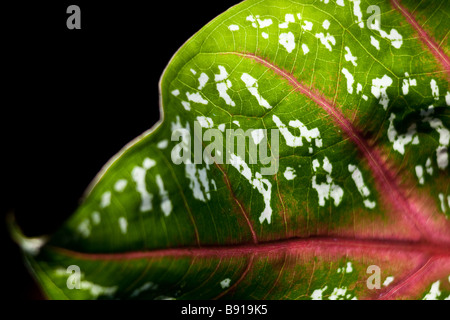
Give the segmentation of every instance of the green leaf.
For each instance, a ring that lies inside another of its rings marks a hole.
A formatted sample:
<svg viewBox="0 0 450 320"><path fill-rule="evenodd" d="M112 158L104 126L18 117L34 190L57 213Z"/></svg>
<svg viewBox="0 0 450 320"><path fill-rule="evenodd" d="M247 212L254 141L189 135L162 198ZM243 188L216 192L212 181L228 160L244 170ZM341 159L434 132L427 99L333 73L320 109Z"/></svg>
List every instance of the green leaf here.
<svg viewBox="0 0 450 320"><path fill-rule="evenodd" d="M424 3L416 1L282 0L249 0L231 8L200 30L174 56L160 80L162 122L128 145L108 163L89 188L83 203L68 221L43 244L17 236L31 270L49 298L62 299L120 298L125 299L235 299L448 299L450 292L450 185L448 159L450 112L448 39L450 3L444 0ZM227 129L242 129L235 147L230 150ZM225 148L215 148L212 158L202 154L221 141ZM379 6L381 20L374 19L372 5ZM70 287L77 284L76 270L68 266L80 267L79 289ZM200 138L208 130L217 136ZM253 153L254 146L268 152Z"/></svg>

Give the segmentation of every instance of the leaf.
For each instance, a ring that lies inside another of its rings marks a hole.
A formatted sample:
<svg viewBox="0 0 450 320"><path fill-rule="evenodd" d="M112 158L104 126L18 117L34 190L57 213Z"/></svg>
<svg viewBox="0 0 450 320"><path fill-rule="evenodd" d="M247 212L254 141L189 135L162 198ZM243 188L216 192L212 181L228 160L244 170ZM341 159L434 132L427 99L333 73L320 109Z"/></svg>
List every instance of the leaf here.
<svg viewBox="0 0 450 320"><path fill-rule="evenodd" d="M339 0L259 1L250 0L233 7L207 25L187 42L172 59L161 79L161 106L164 120L128 145L107 164L91 185L83 202L70 219L45 243L15 235L25 252L27 263L49 298L64 299L122 298L127 299L210 299L217 298L260 299L448 299L450 291L450 206L448 153L450 120L448 17L450 6L446 1L421 2L396 0L381 2ZM237 149L214 149L214 163L205 163L212 158L205 156L200 163L194 163L195 147L202 152L221 138L226 142L226 128L248 132L242 153ZM267 157L253 158L251 141L260 147L267 147ZM79 266L81 289L68 289L77 283L76 270L68 266ZM216 129L217 136L199 141L207 129ZM372 18L373 4L380 7L381 21ZM202 134L194 131L196 120L202 127ZM191 161L175 164L188 155ZM220 155L229 159L220 163Z"/></svg>

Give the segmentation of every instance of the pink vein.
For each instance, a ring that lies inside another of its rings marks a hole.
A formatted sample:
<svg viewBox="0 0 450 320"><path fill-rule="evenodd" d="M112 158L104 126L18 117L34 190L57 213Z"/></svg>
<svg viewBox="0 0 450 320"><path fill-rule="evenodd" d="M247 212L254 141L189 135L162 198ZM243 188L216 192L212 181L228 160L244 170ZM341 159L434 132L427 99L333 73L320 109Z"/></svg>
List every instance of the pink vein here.
<svg viewBox="0 0 450 320"><path fill-rule="evenodd" d="M219 299L238 286L244 279L250 270L253 266L254 254L251 254L249 260L246 267L244 271L238 280L230 287L226 290L222 292L217 296L212 300L217 300Z"/></svg>
<svg viewBox="0 0 450 320"><path fill-rule="evenodd" d="M246 53L229 52L224 54L231 54L240 56L251 59L265 66L288 81L292 86L312 100L328 113L334 119L337 124L349 137L356 145L365 156L374 175L376 181L381 184L382 188L380 194L385 194L406 219L413 223L415 227L425 238L432 239L439 239L428 226L427 219L420 214L419 210L407 201L403 194L399 190L399 186L395 183L395 178L384 165L380 157L346 118L327 100L302 84L291 74L268 61L254 54Z"/></svg>
<svg viewBox="0 0 450 320"><path fill-rule="evenodd" d="M377 299L380 300L386 300L390 299L394 296L401 290L407 286L411 284L420 280L421 276L429 267L432 262L433 258L428 258L425 263L422 263L419 267L415 268L412 272L396 285L388 290L388 291L380 295Z"/></svg>
<svg viewBox="0 0 450 320"><path fill-rule="evenodd" d="M218 165L216 161L213 162L217 165L216 166L222 173L223 174L226 185L230 192L232 197L238 206L242 213L244 218L245 219L251 233L253 243L257 244L258 242L258 238L251 222L245 209L235 195L232 188L227 174L219 164Z"/></svg>
<svg viewBox="0 0 450 320"><path fill-rule="evenodd" d="M448 56L444 52L433 40L427 33L418 23L412 15L400 4L398 0L391 0L392 4L406 19L417 32L419 35L419 37L430 50L435 57L443 66L446 72L450 74L450 60Z"/></svg>
<svg viewBox="0 0 450 320"><path fill-rule="evenodd" d="M242 257L259 254L278 254L283 251L299 250L322 251L341 253L348 250L370 252L383 252L388 251L406 253L416 253L422 255L425 253L431 256L450 257L450 245L443 245L439 246L425 242L413 242L394 240L360 239L325 237L316 237L312 238L299 238L260 243L258 244L243 244L222 246L174 248L158 249L146 251L138 251L107 253L91 253L79 252L59 247L49 246L49 248L61 254L84 260L101 261L107 260L112 261L146 259L169 257L198 257L209 258Z"/></svg>
<svg viewBox="0 0 450 320"><path fill-rule="evenodd" d="M252 238L253 243L257 244L258 242L258 238L255 231L251 221L244 207L240 202L235 195L228 176L220 164L217 162L213 156L213 162L218 169L220 170L223 175L227 189L228 189L231 195L231 196L238 206L249 228ZM204 147L206 147L205 144Z"/></svg>

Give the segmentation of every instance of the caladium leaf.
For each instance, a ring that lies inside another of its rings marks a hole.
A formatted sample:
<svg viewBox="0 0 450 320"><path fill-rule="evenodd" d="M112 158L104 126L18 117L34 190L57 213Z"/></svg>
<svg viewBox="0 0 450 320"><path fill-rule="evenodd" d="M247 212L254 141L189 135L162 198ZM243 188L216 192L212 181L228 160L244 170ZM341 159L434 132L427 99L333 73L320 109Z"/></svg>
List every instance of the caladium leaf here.
<svg viewBox="0 0 450 320"><path fill-rule="evenodd" d="M224 298L259 299L448 299L450 295L450 186L448 158L450 115L448 39L450 3L444 0L428 2L413 1L319 0L250 0L233 7L203 28L176 53L162 76L160 86L163 121L131 143L109 162L91 185L82 204L69 220L45 242L18 237L29 265L48 297L59 299L132 298L145 299L201 299ZM243 139L229 147L234 138Z"/></svg>

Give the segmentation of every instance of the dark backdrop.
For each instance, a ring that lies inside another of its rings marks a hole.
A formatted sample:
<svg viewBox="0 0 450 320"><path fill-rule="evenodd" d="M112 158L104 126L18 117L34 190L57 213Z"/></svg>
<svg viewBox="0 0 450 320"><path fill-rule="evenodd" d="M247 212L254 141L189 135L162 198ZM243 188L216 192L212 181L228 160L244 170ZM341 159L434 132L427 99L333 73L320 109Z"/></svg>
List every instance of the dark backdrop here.
<svg viewBox="0 0 450 320"><path fill-rule="evenodd" d="M6 56L1 77L7 81L2 85L1 124L3 149L0 156L7 163L2 165L1 219L3 252L2 266L4 278L1 283L8 299L43 299L41 293L23 265L18 247L10 239L4 222L7 212L13 212L19 225L28 237L52 233L74 212L85 189L104 164L129 141L152 126L159 118L158 82L165 67L176 50L191 36L212 19L239 1L234 0L222 1L167 1L19 1L13 4L2 4L2 51ZM81 7L81 30L67 30L66 25L66 9L72 3Z"/></svg>

